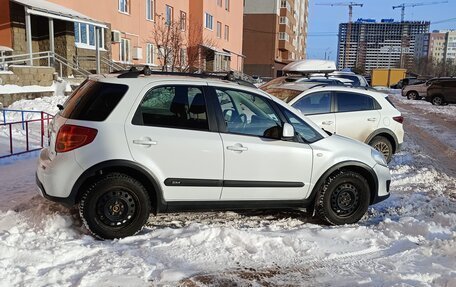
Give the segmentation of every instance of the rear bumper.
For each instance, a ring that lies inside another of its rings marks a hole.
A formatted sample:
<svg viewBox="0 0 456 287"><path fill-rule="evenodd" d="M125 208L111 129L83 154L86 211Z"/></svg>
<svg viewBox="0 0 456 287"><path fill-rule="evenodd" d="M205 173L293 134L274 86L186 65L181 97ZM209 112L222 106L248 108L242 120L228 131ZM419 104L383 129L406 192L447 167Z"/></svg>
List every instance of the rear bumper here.
<svg viewBox="0 0 456 287"><path fill-rule="evenodd" d="M56 156L51 160L49 156L49 150L45 148L41 151L36 172L36 181L40 194L47 199L70 206L74 204L74 199L72 196L71 191L77 179L82 172L81 168L77 163L72 152L63 153Z"/></svg>
<svg viewBox="0 0 456 287"><path fill-rule="evenodd" d="M51 196L47 194L45 189L43 185L39 179L37 173L36 176L36 183L38 190L39 194L48 200L70 207L74 205L74 200L72 200L69 198L64 198Z"/></svg>

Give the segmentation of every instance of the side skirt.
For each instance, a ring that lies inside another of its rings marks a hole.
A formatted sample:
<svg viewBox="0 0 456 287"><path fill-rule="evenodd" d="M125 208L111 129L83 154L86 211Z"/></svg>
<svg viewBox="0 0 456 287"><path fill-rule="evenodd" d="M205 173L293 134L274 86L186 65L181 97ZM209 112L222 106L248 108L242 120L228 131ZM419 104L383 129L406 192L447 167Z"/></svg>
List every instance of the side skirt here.
<svg viewBox="0 0 456 287"><path fill-rule="evenodd" d="M292 209L307 208L311 206L313 201L308 199L302 200L272 200L262 201L258 200L252 201L209 201L191 202L181 201L167 202L167 207L164 213L187 211L228 211L235 210L258 209Z"/></svg>

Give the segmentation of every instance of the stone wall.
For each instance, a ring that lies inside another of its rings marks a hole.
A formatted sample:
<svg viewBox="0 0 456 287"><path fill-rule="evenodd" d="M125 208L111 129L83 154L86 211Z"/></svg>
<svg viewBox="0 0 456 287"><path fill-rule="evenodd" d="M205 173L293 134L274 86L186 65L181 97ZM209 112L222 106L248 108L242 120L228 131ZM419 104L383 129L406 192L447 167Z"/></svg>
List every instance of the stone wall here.
<svg viewBox="0 0 456 287"><path fill-rule="evenodd" d="M13 76L12 74L6 74L2 76L8 76L6 80L10 80L10 83L3 81L3 84L13 84L21 86L37 85L44 86L51 86L53 82L53 77L55 70L53 67L23 66L10 66L9 70L13 72Z"/></svg>
<svg viewBox="0 0 456 287"><path fill-rule="evenodd" d="M12 104L13 102L25 99L32 99L53 96L53 92L36 92L32 93L26 93L6 94L0 94L0 102L5 108Z"/></svg>

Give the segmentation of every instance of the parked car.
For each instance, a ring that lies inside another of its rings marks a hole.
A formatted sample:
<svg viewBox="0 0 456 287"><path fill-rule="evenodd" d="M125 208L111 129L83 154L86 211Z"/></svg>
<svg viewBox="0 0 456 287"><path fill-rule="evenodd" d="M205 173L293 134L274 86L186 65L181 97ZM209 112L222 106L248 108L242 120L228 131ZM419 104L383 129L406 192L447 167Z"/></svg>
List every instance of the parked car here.
<svg viewBox="0 0 456 287"><path fill-rule="evenodd" d="M348 224L358 222L370 206L388 197L391 177L385 159L381 153L365 144L337 135L330 136L292 107L262 91L232 82L199 75L179 76L167 73L153 73L149 75L131 72L127 74L93 76L81 85L69 98L51 123L50 134L50 146L41 151L37 169L37 183L41 195L50 200L71 206L78 204L81 217L86 227L97 237L106 239L126 237L138 233L148 220L150 213L175 212L181 210L223 210L271 208L308 208L329 224Z"/></svg>
<svg viewBox="0 0 456 287"><path fill-rule="evenodd" d="M410 77L402 79L395 84L391 86L391 88L396 89L402 89L409 85L412 85L417 84L423 82L423 80L415 77Z"/></svg>
<svg viewBox="0 0 456 287"><path fill-rule="evenodd" d="M402 96L405 97L410 100L419 100L426 96L428 86L428 82L422 81L414 84L408 85L403 88L402 89Z"/></svg>
<svg viewBox="0 0 456 287"><path fill-rule="evenodd" d="M434 79L429 85L427 89L427 93L425 99L426 101L430 102L434 105L442 105L452 103L456 103L456 78L440 78L438 79Z"/></svg>
<svg viewBox="0 0 456 287"><path fill-rule="evenodd" d="M403 119L400 112L389 102L384 93L376 92L369 89L330 86L309 88L298 85L288 84L281 87L275 87L271 89L265 89L265 91L287 102L292 106L299 110L322 128L330 132L349 137L363 142L368 144L382 152L388 162L392 159L392 155L400 150L401 145L403 142L404 132L402 123Z"/></svg>
<svg viewBox="0 0 456 287"><path fill-rule="evenodd" d="M330 74L328 74L332 77L344 78L352 81L352 86L357 87L368 87L370 86L366 78L361 75L356 74L353 72L336 71Z"/></svg>

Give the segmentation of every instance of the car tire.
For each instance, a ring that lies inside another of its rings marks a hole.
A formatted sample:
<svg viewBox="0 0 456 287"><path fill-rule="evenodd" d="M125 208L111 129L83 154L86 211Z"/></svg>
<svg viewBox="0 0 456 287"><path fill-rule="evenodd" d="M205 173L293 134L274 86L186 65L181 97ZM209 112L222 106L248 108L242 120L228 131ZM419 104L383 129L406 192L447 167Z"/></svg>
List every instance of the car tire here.
<svg viewBox="0 0 456 287"><path fill-rule="evenodd" d="M142 230L149 217L151 208L151 203L146 189L139 181L127 175L120 173L110 173L100 178L90 185L88 189L83 194L79 204L79 213L87 229L95 236L101 239L110 239L127 237L136 234Z"/></svg>
<svg viewBox="0 0 456 287"><path fill-rule="evenodd" d="M367 210L370 202L370 191L368 183L366 179L358 173L350 171L343 171L329 177L322 187L316 199L317 200L315 210L319 218L333 225L353 224L357 222L363 217Z"/></svg>
<svg viewBox="0 0 456 287"><path fill-rule="evenodd" d="M419 96L417 92L415 91L411 91L407 93L407 99L412 100L418 100L419 98Z"/></svg>
<svg viewBox="0 0 456 287"><path fill-rule="evenodd" d="M432 104L435 105L444 105L444 100L442 96L438 95L435 96L434 95L431 101Z"/></svg>
<svg viewBox="0 0 456 287"><path fill-rule="evenodd" d="M393 153L393 149L392 144L388 139L382 136L377 136L373 138L369 144L371 146L380 152L384 155L387 162L388 163L391 161Z"/></svg>

